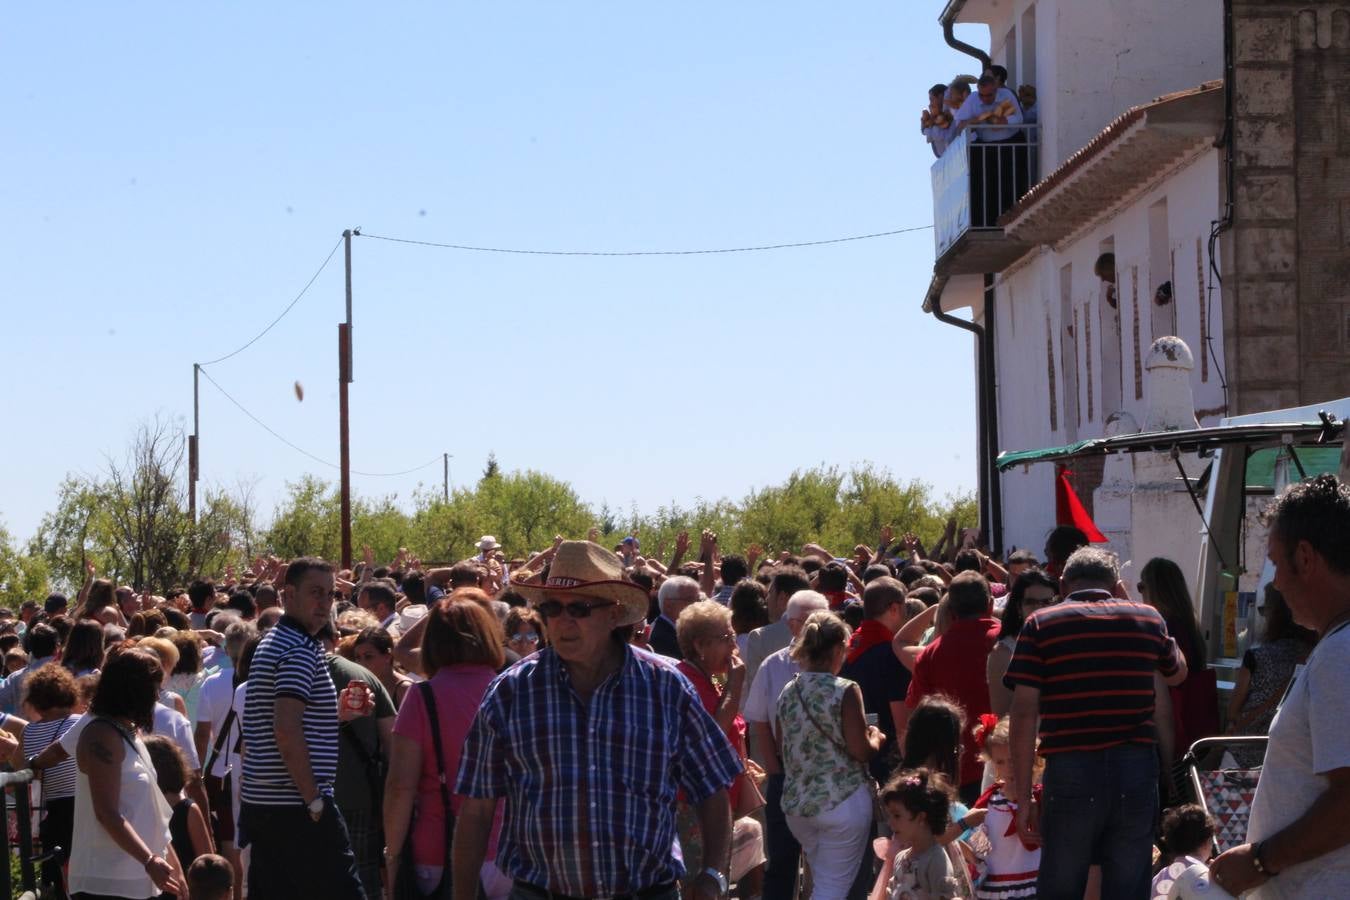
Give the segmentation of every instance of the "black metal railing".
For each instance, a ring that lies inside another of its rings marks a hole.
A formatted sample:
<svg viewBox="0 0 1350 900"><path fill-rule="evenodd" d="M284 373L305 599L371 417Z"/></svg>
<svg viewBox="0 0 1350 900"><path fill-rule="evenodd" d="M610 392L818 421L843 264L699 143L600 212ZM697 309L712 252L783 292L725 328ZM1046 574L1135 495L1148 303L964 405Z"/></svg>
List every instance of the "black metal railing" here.
<svg viewBox="0 0 1350 900"><path fill-rule="evenodd" d="M37 866L43 859L35 852L30 787L34 774L30 769L15 772L0 772L0 790L4 797L4 807L7 819L0 832L0 897L6 900L15 896L11 864L17 853L20 872L20 888L26 897L38 897ZM16 841L11 845L8 815L12 812L14 817Z"/></svg>
<svg viewBox="0 0 1350 900"><path fill-rule="evenodd" d="M1036 181L1039 165L1038 125L975 125L967 128L953 141L932 168L936 251L940 258L966 231L998 229L998 219L1012 207Z"/></svg>

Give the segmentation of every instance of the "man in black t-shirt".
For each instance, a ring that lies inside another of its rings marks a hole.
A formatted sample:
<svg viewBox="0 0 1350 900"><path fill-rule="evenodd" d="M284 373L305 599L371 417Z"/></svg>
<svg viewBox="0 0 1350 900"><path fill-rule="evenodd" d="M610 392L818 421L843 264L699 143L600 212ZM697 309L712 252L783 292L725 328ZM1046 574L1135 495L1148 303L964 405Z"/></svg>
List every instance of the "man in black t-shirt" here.
<svg viewBox="0 0 1350 900"><path fill-rule="evenodd" d="M384 843L382 823L383 785L387 767L396 710L387 690L375 675L362 666L335 654L337 632L329 623L316 636L326 651L328 667L335 691L340 692L355 680L364 683L374 705L373 715L356 717L339 725L338 762L334 785L335 801L346 825L367 900L380 900L382 893L381 873Z"/></svg>

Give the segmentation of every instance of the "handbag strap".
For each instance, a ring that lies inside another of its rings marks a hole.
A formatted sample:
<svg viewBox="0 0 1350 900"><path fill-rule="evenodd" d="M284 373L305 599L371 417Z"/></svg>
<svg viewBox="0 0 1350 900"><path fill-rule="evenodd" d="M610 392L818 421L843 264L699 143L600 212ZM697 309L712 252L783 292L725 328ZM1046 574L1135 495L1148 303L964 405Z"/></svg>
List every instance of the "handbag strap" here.
<svg viewBox="0 0 1350 900"><path fill-rule="evenodd" d="M451 805L451 798L446 776L439 718L434 692L429 682L424 681L418 684L427 713L431 730L434 751L437 765L439 789L444 811L445 829L444 829L447 858L451 844L454 827L454 817Z"/></svg>
<svg viewBox="0 0 1350 900"><path fill-rule="evenodd" d="M810 710L805 700L801 695L801 688L798 676L794 676L792 684L796 689L798 700L804 713L813 726L830 742L847 754L847 748L843 741L837 738L821 725Z"/></svg>
<svg viewBox="0 0 1350 900"><path fill-rule="evenodd" d="M236 716L236 712L232 705L228 711L225 719L213 745L203 771L204 775L210 775L217 759L222 751L226 739L230 733Z"/></svg>

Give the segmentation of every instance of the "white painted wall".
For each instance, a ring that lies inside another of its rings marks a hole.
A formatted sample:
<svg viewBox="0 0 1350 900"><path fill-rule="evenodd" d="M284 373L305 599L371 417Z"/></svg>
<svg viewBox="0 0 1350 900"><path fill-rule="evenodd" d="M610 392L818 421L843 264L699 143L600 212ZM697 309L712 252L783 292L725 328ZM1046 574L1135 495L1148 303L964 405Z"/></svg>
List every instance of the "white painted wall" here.
<svg viewBox="0 0 1350 900"><path fill-rule="evenodd" d="M1104 405L1100 321L1103 292L1092 268L1104 239L1114 239L1121 318L1121 380L1125 410L1141 423L1146 419L1147 391L1136 397L1133 359L1136 352L1132 322L1135 278L1139 283L1140 327L1138 346L1141 368L1153 339L1151 324L1149 208L1167 198L1170 272L1179 335L1190 347L1197 361L1190 380L1196 403L1201 425L1217 425L1225 401L1219 375L1223 365L1222 306L1216 285L1211 299L1208 292L1208 238L1212 221L1219 217L1221 162L1218 151L1209 150L1058 248L1041 248L1004 273L996 283L996 363L998 372L1000 451L1058 446L1074 439L1066 421L1065 376L1060 270L1070 264L1073 307L1079 311L1077 353L1066 354L1079 364L1077 440L1103 436L1106 418L1116 410ZM1054 521L1053 465L1039 464L1002 475L1005 545L1040 549ZM1092 318L1092 397L1089 405L1085 336L1082 316ZM1055 370L1054 400L1057 427L1051 429L1051 391L1048 374L1047 321ZM1200 335L1201 307L1207 303L1208 332L1215 337L1210 350ZM1194 522L1184 522L1184 540L1193 542Z"/></svg>
<svg viewBox="0 0 1350 900"><path fill-rule="evenodd" d="M1109 122L1129 108L1168 93L1222 77L1222 0L1006 0L996 3L972 2L959 19L962 23L980 21L989 27L986 45L992 58L1014 72L1015 83L1032 83L1038 88L1042 135L1042 174L1047 174L1092 139ZM1022 39L1025 12L1034 6L1035 40L1030 44ZM1012 46L1005 40L1012 29L1018 33ZM1024 58L1034 52L1035 60Z"/></svg>

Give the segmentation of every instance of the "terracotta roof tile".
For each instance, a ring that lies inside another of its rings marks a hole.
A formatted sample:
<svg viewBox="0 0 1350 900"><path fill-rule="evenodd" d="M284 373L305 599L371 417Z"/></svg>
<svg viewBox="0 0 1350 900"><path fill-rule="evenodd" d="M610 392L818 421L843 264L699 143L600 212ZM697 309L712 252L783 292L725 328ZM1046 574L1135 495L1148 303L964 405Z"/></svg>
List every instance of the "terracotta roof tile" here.
<svg viewBox="0 0 1350 900"><path fill-rule="evenodd" d="M1167 104L1209 92L1222 90L1223 80L1206 81L1195 87L1163 95L1148 103L1132 107L1109 124L1088 143L1072 155L1054 171L1037 183L1012 207L1000 219L999 224L1005 226L1029 210L1070 178L1080 169L1100 156L1114 143L1125 135L1134 124L1141 120L1151 111Z"/></svg>

